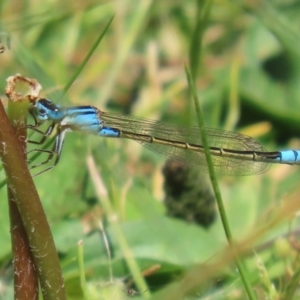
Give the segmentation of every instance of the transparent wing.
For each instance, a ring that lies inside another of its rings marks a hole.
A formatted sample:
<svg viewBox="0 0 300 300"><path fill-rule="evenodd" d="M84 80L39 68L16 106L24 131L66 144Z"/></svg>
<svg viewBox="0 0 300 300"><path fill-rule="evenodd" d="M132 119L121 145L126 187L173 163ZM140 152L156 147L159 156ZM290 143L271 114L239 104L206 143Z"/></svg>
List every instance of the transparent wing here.
<svg viewBox="0 0 300 300"><path fill-rule="evenodd" d="M198 127L182 127L166 125L160 122L129 116L125 116L104 112L100 112L100 117L104 122L105 126L111 127L137 134L142 134L173 141L184 142L198 145L202 145L201 135ZM206 130L210 147L243 151L264 152L266 151L257 141L250 137L242 134L218 129L207 128ZM246 175L262 173L269 169L270 164L266 162L260 162L230 158L223 156L215 156L212 157L214 166L218 174L229 175ZM200 168L207 172L207 165L204 153L186 150L168 145L164 145L152 143L141 142L137 141L149 149L165 156Z"/></svg>

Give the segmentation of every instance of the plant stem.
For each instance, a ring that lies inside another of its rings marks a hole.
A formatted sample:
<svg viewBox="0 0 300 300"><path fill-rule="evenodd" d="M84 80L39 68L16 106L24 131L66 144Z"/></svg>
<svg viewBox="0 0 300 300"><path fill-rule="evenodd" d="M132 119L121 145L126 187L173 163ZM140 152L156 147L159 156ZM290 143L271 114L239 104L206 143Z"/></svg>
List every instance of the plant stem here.
<svg viewBox="0 0 300 300"><path fill-rule="evenodd" d="M57 254L50 229L47 220L24 157L24 151L16 137L15 133L10 124L2 104L0 101L0 155L8 180L8 186L9 192L13 197L15 203L18 209L26 232L27 238L37 273L39 278L44 299L66 299L66 294L60 266ZM20 103L15 104L20 106Z"/></svg>
<svg viewBox="0 0 300 300"><path fill-rule="evenodd" d="M218 184L217 177L215 172L211 155L207 136L201 110L197 93L192 76L188 68L186 66L186 72L192 96L194 100L197 115L198 119L198 123L200 131L199 134L201 135L204 149L205 156L207 163L210 177L219 211L224 230L229 244L233 252L237 254L237 252L236 246L233 242L232 236L222 199L221 193ZM250 300L256 299L256 297L251 286L249 282L243 265L238 255L235 255L235 262L238 269L247 293Z"/></svg>

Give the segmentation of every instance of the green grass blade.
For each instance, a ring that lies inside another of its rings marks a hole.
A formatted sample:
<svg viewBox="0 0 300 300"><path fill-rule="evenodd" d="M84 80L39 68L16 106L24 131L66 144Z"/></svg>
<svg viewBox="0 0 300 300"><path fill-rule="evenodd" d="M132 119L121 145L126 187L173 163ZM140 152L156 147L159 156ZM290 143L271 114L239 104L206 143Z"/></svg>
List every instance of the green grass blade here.
<svg viewBox="0 0 300 300"><path fill-rule="evenodd" d="M112 17L109 21L104 29L97 39L87 55L69 81L66 85L63 90L63 95L65 94L74 82L81 72L86 65L89 60L93 54L104 36L108 29L114 17Z"/></svg>
<svg viewBox="0 0 300 300"><path fill-rule="evenodd" d="M236 252L235 246L234 246L231 232L226 214L225 208L223 204L222 198L218 183L216 174L214 168L211 154L209 149L209 145L207 137L204 123L197 93L191 74L187 66L185 68L186 72L191 93L194 100L197 116L198 123L200 131L199 134L201 134L205 155L207 162L210 177L215 195L220 215L225 233L229 244L234 252ZM235 261L243 282L249 298L253 300L256 299L255 295L249 282L243 265L237 255Z"/></svg>

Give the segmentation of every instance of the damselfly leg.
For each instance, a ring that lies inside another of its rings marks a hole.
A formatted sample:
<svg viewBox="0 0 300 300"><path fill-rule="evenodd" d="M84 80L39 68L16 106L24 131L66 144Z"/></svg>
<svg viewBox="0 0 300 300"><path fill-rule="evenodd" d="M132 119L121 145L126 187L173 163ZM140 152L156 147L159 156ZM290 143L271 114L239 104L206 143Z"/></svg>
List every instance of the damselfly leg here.
<svg viewBox="0 0 300 300"><path fill-rule="evenodd" d="M45 149L42 148L35 148L28 150L27 154L35 153L30 159L28 163L30 165L34 161L43 153L48 154L46 159L36 164L30 166L29 168L32 169L45 165L52 161L53 161L53 164L32 176L36 176L47 171L51 169L59 162L60 156L61 151L63 143L64 130L59 131L59 128L56 128L57 132L56 135L55 140L49 138L52 133L57 125L53 121L44 131L39 128L40 124L37 121L34 115L32 115L34 120L34 125L26 125L27 129L34 131L42 136L38 141L29 139L27 142L30 144L41 145L45 145ZM53 144L52 149L46 149L50 144ZM45 142L48 138L49 143L45 144Z"/></svg>

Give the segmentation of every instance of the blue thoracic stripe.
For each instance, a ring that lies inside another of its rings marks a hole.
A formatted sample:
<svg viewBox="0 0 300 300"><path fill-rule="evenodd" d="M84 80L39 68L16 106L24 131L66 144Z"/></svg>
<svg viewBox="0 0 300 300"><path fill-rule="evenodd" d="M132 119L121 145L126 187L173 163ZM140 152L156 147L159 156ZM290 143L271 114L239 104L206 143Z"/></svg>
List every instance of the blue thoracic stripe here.
<svg viewBox="0 0 300 300"><path fill-rule="evenodd" d="M84 106L83 108L79 107L75 107L67 110L66 114L68 115L68 114L72 115L75 114L73 115L80 114L85 115L92 114L96 114L97 110L95 107L89 106Z"/></svg>
<svg viewBox="0 0 300 300"><path fill-rule="evenodd" d="M99 136L112 137L120 137L120 130L114 128L106 127L102 127L99 132Z"/></svg>
<svg viewBox="0 0 300 300"><path fill-rule="evenodd" d="M96 111L91 110L88 110L84 111L76 111L71 114L78 115L89 115L93 114L94 116L95 112Z"/></svg>
<svg viewBox="0 0 300 300"><path fill-rule="evenodd" d="M99 110L98 109L92 106L88 105L84 106L78 106L71 108L74 109L74 108L79 110L92 109L95 111L95 110Z"/></svg>

